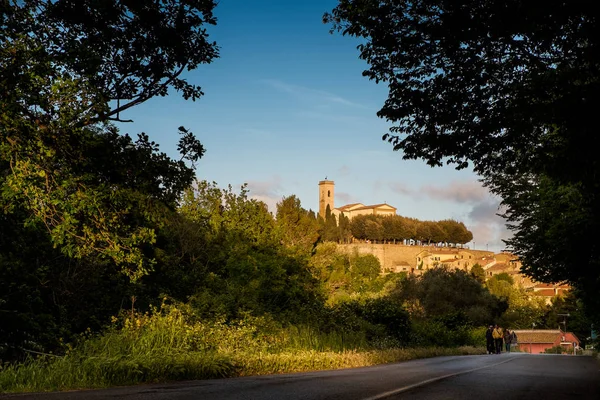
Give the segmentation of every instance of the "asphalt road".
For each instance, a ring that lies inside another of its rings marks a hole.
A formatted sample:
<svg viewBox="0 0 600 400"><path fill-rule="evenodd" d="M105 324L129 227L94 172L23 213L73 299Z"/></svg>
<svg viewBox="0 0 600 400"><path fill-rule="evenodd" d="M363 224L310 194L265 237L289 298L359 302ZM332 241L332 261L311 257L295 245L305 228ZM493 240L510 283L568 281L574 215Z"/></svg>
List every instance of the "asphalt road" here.
<svg viewBox="0 0 600 400"><path fill-rule="evenodd" d="M451 357L443 357L363 368L329 371L214 380L208 380L114 388L105 390L81 391L41 394L0 396L3 399L23 400L27 399L44 400L70 399L183 400L199 399L204 400L268 400L317 400L439 399L508 400L516 399L541 400L561 399L600 400L600 362L592 357L557 355L534 355L514 353L512 354Z"/></svg>

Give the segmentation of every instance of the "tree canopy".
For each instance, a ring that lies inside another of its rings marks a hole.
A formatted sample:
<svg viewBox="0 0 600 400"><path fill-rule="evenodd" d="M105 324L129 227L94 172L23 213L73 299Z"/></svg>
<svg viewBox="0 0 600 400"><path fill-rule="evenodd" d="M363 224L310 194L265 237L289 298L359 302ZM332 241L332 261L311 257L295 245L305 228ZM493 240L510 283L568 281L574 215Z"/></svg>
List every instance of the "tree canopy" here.
<svg viewBox="0 0 600 400"><path fill-rule="evenodd" d="M445 242L457 244L465 244L472 240L473 236L463 223L453 220L431 221L421 221L416 219L396 215L391 216L360 215L353 218L349 223L350 232L356 239L371 240L401 241L411 239L429 243L434 243Z"/></svg>
<svg viewBox="0 0 600 400"><path fill-rule="evenodd" d="M190 131L180 126L179 160L170 159L142 132L135 141L128 135L121 135L111 121L123 121L122 112L156 96L166 96L171 89L181 92L183 98L195 100L202 95L200 88L187 82L181 73L212 61L218 54L217 44L209 42L205 26L217 23L211 12L216 4L211 0L183 1L170 0L142 2L120 1L27 0L29 1L2 1L0 19L0 170L1 206L5 212L18 213L24 223L40 224L49 232L52 243L70 257L97 255L115 260L133 280L145 274L152 262L142 248L156 240L156 229L162 224L167 213L163 208L173 210L178 197L194 178L193 163L203 156L204 148Z"/></svg>
<svg viewBox="0 0 600 400"><path fill-rule="evenodd" d="M600 25L594 2L547 1L542 9L532 2L516 0L461 1L443 0L404 1L400 0L340 0L338 6L324 16L324 21L332 24L332 29L361 39L360 57L370 65L363 75L388 86L388 97L378 115L393 124L383 137L407 159L422 159L431 165L453 164L460 169L471 165L492 191L502 197L506 217L515 235L508 243L510 249L522 258L526 272L539 281L547 282L565 280L581 288L593 298L600 290L599 245L590 241L600 227L600 168L595 150L598 146L596 111L600 103Z"/></svg>

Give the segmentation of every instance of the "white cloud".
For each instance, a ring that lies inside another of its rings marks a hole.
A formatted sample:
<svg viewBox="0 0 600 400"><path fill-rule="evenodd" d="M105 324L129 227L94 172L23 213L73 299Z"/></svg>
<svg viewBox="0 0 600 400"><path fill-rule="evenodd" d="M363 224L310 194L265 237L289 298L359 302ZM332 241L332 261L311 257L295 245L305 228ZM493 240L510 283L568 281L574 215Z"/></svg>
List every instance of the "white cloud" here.
<svg viewBox="0 0 600 400"><path fill-rule="evenodd" d="M248 181L249 197L264 202L269 207L269 211L275 213L277 203L280 202L283 197L281 193L282 189L281 181L282 182L281 176L275 175L270 180L264 181Z"/></svg>
<svg viewBox="0 0 600 400"><path fill-rule="evenodd" d="M288 83L279 80L271 79L266 79L259 82L270 86L282 92L287 93L296 98L302 101L307 101L312 105L322 109L325 105L341 105L349 107L369 110L372 109L362 104L357 103L335 94L329 92Z"/></svg>

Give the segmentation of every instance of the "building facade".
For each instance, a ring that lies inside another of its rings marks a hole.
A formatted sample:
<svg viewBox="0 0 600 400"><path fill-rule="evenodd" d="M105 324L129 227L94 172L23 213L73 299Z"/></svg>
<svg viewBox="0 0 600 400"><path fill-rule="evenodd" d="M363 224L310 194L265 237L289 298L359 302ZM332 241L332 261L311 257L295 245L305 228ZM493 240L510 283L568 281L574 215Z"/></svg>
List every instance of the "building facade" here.
<svg viewBox="0 0 600 400"><path fill-rule="evenodd" d="M361 215L391 216L396 215L396 208L385 203L372 205L366 205L362 203L357 203L349 204L336 208L334 201L334 189L335 185L333 181L325 179L325 180L319 182L319 215L323 218L325 218L328 205L331 212L339 221L339 216L343 215L351 220L355 217Z"/></svg>
<svg viewBox="0 0 600 400"><path fill-rule="evenodd" d="M514 330L517 337L519 351L535 354L543 353L547 350L560 346L563 352L572 354L575 347L579 347L580 341L574 333L570 332L564 332L558 329L554 330L546 329L535 330Z"/></svg>

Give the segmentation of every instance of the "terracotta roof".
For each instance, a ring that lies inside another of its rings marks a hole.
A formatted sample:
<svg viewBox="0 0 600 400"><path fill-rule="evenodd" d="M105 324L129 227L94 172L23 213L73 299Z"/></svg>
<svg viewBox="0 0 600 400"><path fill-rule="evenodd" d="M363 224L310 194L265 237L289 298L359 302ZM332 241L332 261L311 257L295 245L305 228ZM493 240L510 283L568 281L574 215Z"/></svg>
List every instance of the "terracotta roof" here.
<svg viewBox="0 0 600 400"><path fill-rule="evenodd" d="M361 203L353 203L338 207L336 208L341 211L345 211L350 208L361 205L359 206L363 207L364 205Z"/></svg>
<svg viewBox="0 0 600 400"><path fill-rule="evenodd" d="M516 261L518 261L518 257L517 256L510 253L503 252L501 253L495 254L494 257L498 260L505 262Z"/></svg>
<svg viewBox="0 0 600 400"><path fill-rule="evenodd" d="M508 265L504 263L497 263L487 269L486 271L501 271L503 272L508 269Z"/></svg>
<svg viewBox="0 0 600 400"><path fill-rule="evenodd" d="M539 289L548 288L554 288L554 285L546 283L538 283L533 287L536 288L541 288Z"/></svg>
<svg viewBox="0 0 600 400"><path fill-rule="evenodd" d="M556 342L564 334L559 330L514 330L517 336L517 341L522 344L529 343L542 343L551 344Z"/></svg>
<svg viewBox="0 0 600 400"><path fill-rule="evenodd" d="M533 295L540 296L544 296L551 297L555 296L555 292L554 289L540 289L542 290L537 290L533 292Z"/></svg>
<svg viewBox="0 0 600 400"><path fill-rule="evenodd" d="M451 254L458 255L458 253L456 250L442 249L437 249L435 250L430 250L428 251L432 254L445 254L443 255Z"/></svg>
<svg viewBox="0 0 600 400"><path fill-rule="evenodd" d="M387 204L377 204L375 205L363 206L355 209L351 211L358 210L374 209L379 208L385 206L387 206L395 210L396 210L396 208Z"/></svg>

